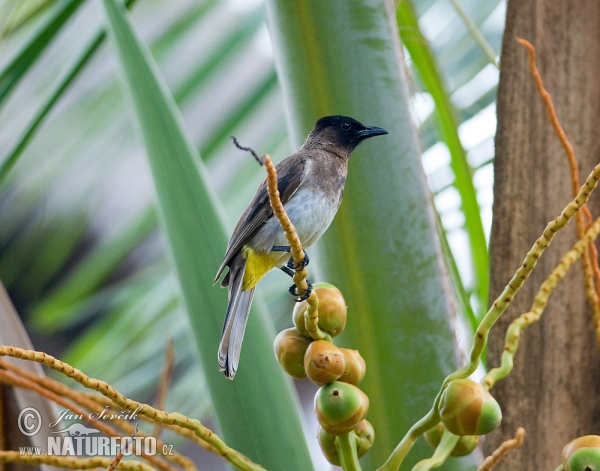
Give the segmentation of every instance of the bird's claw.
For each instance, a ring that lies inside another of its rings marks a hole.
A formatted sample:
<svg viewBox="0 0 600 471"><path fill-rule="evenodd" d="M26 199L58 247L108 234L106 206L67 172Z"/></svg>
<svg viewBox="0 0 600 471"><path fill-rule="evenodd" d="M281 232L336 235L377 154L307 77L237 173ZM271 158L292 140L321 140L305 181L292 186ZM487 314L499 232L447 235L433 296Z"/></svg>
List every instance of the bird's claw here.
<svg viewBox="0 0 600 471"><path fill-rule="evenodd" d="M307 286L307 288L305 292L301 295L298 290L298 286L296 284L292 285L289 289L289 292L293 295L296 302L300 302L305 300L309 298L312 293L313 286L312 285L308 280L306 280Z"/></svg>
<svg viewBox="0 0 600 471"><path fill-rule="evenodd" d="M308 266L309 262L310 261L307 253L303 249L304 256L303 260L297 265L294 264L294 260L291 256L287 263L287 267L288 267L293 270L298 271Z"/></svg>

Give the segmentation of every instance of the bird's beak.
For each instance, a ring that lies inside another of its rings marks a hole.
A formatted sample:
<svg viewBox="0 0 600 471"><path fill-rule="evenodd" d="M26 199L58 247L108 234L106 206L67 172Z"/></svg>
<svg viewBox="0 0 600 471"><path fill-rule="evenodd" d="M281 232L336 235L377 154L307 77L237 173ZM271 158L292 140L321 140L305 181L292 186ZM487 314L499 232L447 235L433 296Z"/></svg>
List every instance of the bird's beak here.
<svg viewBox="0 0 600 471"><path fill-rule="evenodd" d="M360 140L376 136L388 134L388 131L382 128L372 126L374 127L366 127L365 129L358 132L357 135Z"/></svg>

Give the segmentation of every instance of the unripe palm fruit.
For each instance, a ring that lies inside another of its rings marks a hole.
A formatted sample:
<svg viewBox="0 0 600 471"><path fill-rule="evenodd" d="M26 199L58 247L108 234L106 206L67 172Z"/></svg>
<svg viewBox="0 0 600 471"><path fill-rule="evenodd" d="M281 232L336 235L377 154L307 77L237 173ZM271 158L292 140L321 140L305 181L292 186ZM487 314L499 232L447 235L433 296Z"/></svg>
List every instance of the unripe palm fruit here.
<svg viewBox="0 0 600 471"><path fill-rule="evenodd" d="M360 459L371 447L374 441L375 435L373 427L366 419L360 422L352 432L356 435L357 445L357 454ZM327 432L320 426L318 430L318 440L322 451L324 455L330 463L337 466L341 466L341 463L338 450L335 445L335 440L336 436Z"/></svg>
<svg viewBox="0 0 600 471"><path fill-rule="evenodd" d="M457 457L469 455L477 446L479 437L478 435L468 435L466 436L461 436L458 442L450 454L450 456ZM440 422L425 433L425 440L434 450L438 446L441 440L441 437L445 429L444 424Z"/></svg>
<svg viewBox="0 0 600 471"><path fill-rule="evenodd" d="M367 396L359 389L355 386L347 383L337 381L321 387L317 392L315 399L315 411L318 420L322 428L327 432L333 435L340 435L352 431L364 418L368 412L369 400Z"/></svg>
<svg viewBox="0 0 600 471"><path fill-rule="evenodd" d="M375 435L374 429L371 423L365 419L359 423L353 431L356 435L358 440L357 448L358 458L362 457L371 447L374 443Z"/></svg>
<svg viewBox="0 0 600 471"><path fill-rule="evenodd" d="M338 380L356 385L362 381L366 372L366 365L365 361L358 351L344 348L340 348L341 351L345 359L345 367L344 372Z"/></svg>
<svg viewBox="0 0 600 471"><path fill-rule="evenodd" d="M346 322L347 308L342 293L334 286L328 283L313 283L313 290L316 294L319 300L318 309L318 326L323 331L334 337L344 330ZM305 314L308 309L308 301L303 301L295 304L293 315L293 320L296 327L303 335L310 337L305 325Z"/></svg>
<svg viewBox="0 0 600 471"><path fill-rule="evenodd" d="M562 464L566 471L600 471L600 436L594 435L589 435L577 438L570 442L563 448L562 457Z"/></svg>
<svg viewBox="0 0 600 471"><path fill-rule="evenodd" d="M341 466L341 462L337 448L335 446L335 436L328 433L320 426L318 430L318 440L323 454L330 463L337 466Z"/></svg>
<svg viewBox="0 0 600 471"><path fill-rule="evenodd" d="M304 369L308 378L318 384L326 384L337 380L345 372L345 361L344 356L340 349L333 344L323 340L317 340L310 343L304 357Z"/></svg>
<svg viewBox="0 0 600 471"><path fill-rule="evenodd" d="M442 421L449 431L457 435L484 435L492 431L500 425L502 414L499 404L483 386L470 379L452 380L444 391L440 400L440 415Z"/></svg>
<svg viewBox="0 0 600 471"><path fill-rule="evenodd" d="M307 376L304 367L304 358L311 341L304 336L295 328L291 328L281 331L277 336L274 343L276 356L278 361L286 373L297 379L302 379Z"/></svg>

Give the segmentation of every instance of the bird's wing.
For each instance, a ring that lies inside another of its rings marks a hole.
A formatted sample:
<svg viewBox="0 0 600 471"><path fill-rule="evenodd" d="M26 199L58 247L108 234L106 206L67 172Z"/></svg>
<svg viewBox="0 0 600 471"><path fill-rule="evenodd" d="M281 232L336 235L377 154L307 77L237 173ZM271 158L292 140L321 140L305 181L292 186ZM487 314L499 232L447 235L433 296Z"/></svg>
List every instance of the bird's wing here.
<svg viewBox="0 0 600 471"><path fill-rule="evenodd" d="M240 218L234 230L228 245L224 259L215 278L215 283L220 277L225 267L229 264L233 257L259 230L263 225L273 214L270 204L265 180L261 185L252 201ZM307 158L296 154L286 159L276 166L278 177L278 189L281 201L284 204L293 196L303 182L306 170Z"/></svg>

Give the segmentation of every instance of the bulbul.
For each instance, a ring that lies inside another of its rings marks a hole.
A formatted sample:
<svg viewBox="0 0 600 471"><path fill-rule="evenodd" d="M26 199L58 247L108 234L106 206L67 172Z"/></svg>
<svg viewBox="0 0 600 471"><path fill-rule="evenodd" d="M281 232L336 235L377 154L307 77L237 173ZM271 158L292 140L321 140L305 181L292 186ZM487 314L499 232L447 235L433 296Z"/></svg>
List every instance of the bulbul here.
<svg viewBox="0 0 600 471"><path fill-rule="evenodd" d="M278 185L281 200L304 248L308 247L317 241L330 225L341 203L347 173L348 159L354 150L364 139L388 133L382 128L365 126L353 118L342 116L328 116L318 120L300 150L277 165ZM283 231L271 208L265 179L259 188L254 198L240 218L233 232L222 263L215 278L216 284L226 266L229 269L220 286L228 286L228 305L218 353L219 368L229 380L234 378L238 365L242 342L255 287L262 277L273 268L280 267L290 275L291 270L285 270L285 265L290 259L289 247Z"/></svg>

